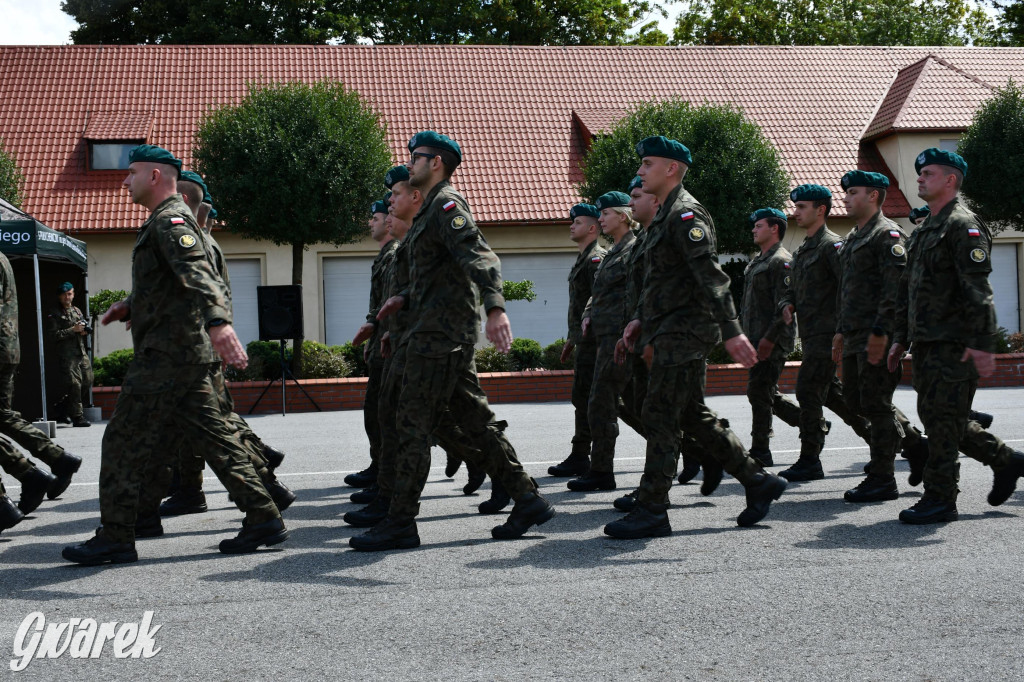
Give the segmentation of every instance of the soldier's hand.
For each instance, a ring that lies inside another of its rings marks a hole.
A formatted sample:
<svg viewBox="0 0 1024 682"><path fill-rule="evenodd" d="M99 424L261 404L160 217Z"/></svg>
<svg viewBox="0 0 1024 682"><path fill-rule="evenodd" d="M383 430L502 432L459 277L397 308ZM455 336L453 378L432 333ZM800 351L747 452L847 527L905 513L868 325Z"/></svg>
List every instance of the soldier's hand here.
<svg viewBox="0 0 1024 682"><path fill-rule="evenodd" d="M643 351L642 358L644 362L648 369L651 369L653 361L654 353L654 348L652 344L648 344L644 346Z"/></svg>
<svg viewBox="0 0 1024 682"><path fill-rule="evenodd" d="M367 322L360 327L352 341L353 346L357 347L370 338L374 332L375 326L371 323Z"/></svg>
<svg viewBox="0 0 1024 682"><path fill-rule="evenodd" d="M122 320L127 317L130 311L129 305L123 301L119 301L110 306L101 318L101 323L106 326L112 322Z"/></svg>
<svg viewBox="0 0 1024 682"><path fill-rule="evenodd" d="M591 324L591 320L588 316L582 319L581 325L582 337L586 338L588 334Z"/></svg>
<svg viewBox="0 0 1024 682"><path fill-rule="evenodd" d="M794 317L794 312L795 308L792 304L788 304L782 308L782 312L783 320L786 325L792 324Z"/></svg>
<svg viewBox="0 0 1024 682"><path fill-rule="evenodd" d="M738 363L747 368L753 367L757 361L757 354L754 349L748 338L745 334L741 334L725 341L725 347L730 356Z"/></svg>
<svg viewBox="0 0 1024 682"><path fill-rule="evenodd" d="M85 335L85 327L84 323L80 322L75 324L72 328L73 331L81 335Z"/></svg>
<svg viewBox="0 0 1024 682"><path fill-rule="evenodd" d="M620 338L617 340L614 352L614 362L618 365L623 365L626 360L628 352L624 340Z"/></svg>
<svg viewBox="0 0 1024 682"><path fill-rule="evenodd" d="M775 343L764 338L762 338L759 342L757 349L757 359L760 361L764 361L769 359L776 344Z"/></svg>
<svg viewBox="0 0 1024 682"><path fill-rule="evenodd" d="M866 347L868 363L876 366L881 364L885 358L887 347L888 349L889 335L877 335L873 333L869 335Z"/></svg>
<svg viewBox="0 0 1024 682"><path fill-rule="evenodd" d="M890 347L887 360L887 367L890 372L895 372L906 353L906 347L897 342Z"/></svg>
<svg viewBox="0 0 1024 682"><path fill-rule="evenodd" d="M831 349L833 362L838 363L842 361L844 341L842 334L836 334L833 338Z"/></svg>
<svg viewBox="0 0 1024 682"><path fill-rule="evenodd" d="M641 322L638 320L631 320L624 330L622 339L625 343L627 348L630 352L634 352L635 344L639 339L641 331Z"/></svg>
<svg viewBox="0 0 1024 682"><path fill-rule="evenodd" d="M377 320L383 320L393 314L401 310L405 303L405 298L402 296L392 296L382 305L377 315Z"/></svg>
<svg viewBox="0 0 1024 682"><path fill-rule="evenodd" d="M494 308L488 311L486 326L485 328L487 337L498 351L502 353L508 353L510 349L513 338L509 319L504 310L500 308Z"/></svg>
<svg viewBox="0 0 1024 682"><path fill-rule="evenodd" d="M993 375L995 368L995 357L993 353L970 348L966 348L961 360L963 363L972 360L980 377L987 377Z"/></svg>
<svg viewBox="0 0 1024 682"><path fill-rule="evenodd" d="M239 369L245 369L248 364L248 357L231 323L209 327L209 335L215 350L227 364Z"/></svg>
<svg viewBox="0 0 1024 682"><path fill-rule="evenodd" d="M575 344L571 340L567 340L563 346L560 356L560 362L564 364L568 362L571 357Z"/></svg>
<svg viewBox="0 0 1024 682"><path fill-rule="evenodd" d="M381 338L380 345L381 354L384 359L389 359L392 355L392 347L390 337L390 332L386 332Z"/></svg>

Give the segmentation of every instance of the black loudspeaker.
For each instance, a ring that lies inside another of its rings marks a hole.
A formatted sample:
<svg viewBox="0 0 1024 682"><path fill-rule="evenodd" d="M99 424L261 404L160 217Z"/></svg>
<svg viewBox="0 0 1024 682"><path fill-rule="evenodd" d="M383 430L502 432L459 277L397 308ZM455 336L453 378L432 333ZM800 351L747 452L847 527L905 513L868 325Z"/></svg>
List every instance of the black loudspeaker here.
<svg viewBox="0 0 1024 682"><path fill-rule="evenodd" d="M257 286L257 294L259 333L260 340L281 340L298 338L302 333L303 324L302 313L301 285L279 285L277 286Z"/></svg>

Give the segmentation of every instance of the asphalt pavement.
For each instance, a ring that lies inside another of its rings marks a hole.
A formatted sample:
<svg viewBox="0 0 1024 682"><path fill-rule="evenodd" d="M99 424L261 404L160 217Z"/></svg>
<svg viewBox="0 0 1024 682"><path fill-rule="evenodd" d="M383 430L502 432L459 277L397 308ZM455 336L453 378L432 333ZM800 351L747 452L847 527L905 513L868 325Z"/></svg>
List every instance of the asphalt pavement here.
<svg viewBox="0 0 1024 682"><path fill-rule="evenodd" d="M1019 680L1024 678L1024 595L1021 590L1023 491L999 508L986 505L992 471L962 458L959 522L914 528L897 522L898 512L918 501L922 490L906 485L906 460L897 460L900 500L870 505L847 504L841 494L860 480L868 449L847 426L835 424L823 457L826 480L791 485L763 523L743 530L734 523L744 504L741 486L728 476L713 497L701 497L696 483L672 488L671 537L623 542L603 536L602 526L620 516L610 502L637 485L643 466L643 441L623 426L616 460L619 491L575 494L545 472L568 453L573 421L571 404L495 405L525 466L558 510L554 519L515 542L492 541L489 529L505 518L480 516L475 507L488 495L462 496L465 470L446 480L443 453L436 449L419 521L422 548L366 555L347 548L354 530L340 520L354 506L341 479L369 463L361 411L256 416L249 420L256 433L288 455L278 474L300 497L284 515L292 537L277 548L239 557L218 554L217 542L238 532L241 516L213 476L206 479L209 513L164 519L165 537L138 541L139 562L113 567L78 567L61 559L61 548L89 537L99 523L97 486L103 426L58 429L57 442L86 460L67 492L0 536L0 679L35 680L633 680ZM21 673L8 669L31 642L16 635L28 615L40 611L50 625L76 619L136 624L152 610L152 658L118 659L110 641L91 658L32 659ZM992 431L1017 448L1024 444L1024 389L980 390L974 408L996 415ZM709 402L748 444L751 413L744 397L716 397ZM799 446L796 430L776 422L775 471L795 461ZM895 401L916 422L915 393L901 388ZM5 475L13 499L21 490Z"/></svg>

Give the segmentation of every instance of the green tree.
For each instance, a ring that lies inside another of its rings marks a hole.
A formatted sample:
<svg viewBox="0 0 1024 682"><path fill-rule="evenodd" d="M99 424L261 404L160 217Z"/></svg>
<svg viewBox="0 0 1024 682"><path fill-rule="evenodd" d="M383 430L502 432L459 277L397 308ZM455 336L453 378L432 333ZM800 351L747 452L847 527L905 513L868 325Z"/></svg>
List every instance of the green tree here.
<svg viewBox="0 0 1024 682"><path fill-rule="evenodd" d="M674 99L656 103L641 104L615 126L610 135L597 138L585 159L583 167L584 181L579 188L580 195L589 202L609 190L624 191L639 165L635 150L636 143L647 136L662 135L679 140L690 148L694 161L684 181L685 186L710 212L715 222L720 253L750 253L752 246L748 223L749 213L760 207L782 207L788 194L789 181L778 152L757 125L746 119L740 111L727 105L710 105L694 106L683 100Z"/></svg>
<svg viewBox="0 0 1024 682"><path fill-rule="evenodd" d="M23 193L24 177L18 165L15 155L6 151L0 139L0 197L16 208L20 209L24 198Z"/></svg>
<svg viewBox="0 0 1024 682"><path fill-rule="evenodd" d="M990 44L1000 46L1024 46L1024 0L1011 0L1007 2L996 1L992 3L998 14L992 33Z"/></svg>
<svg viewBox="0 0 1024 682"><path fill-rule="evenodd" d="M179 0L64 0L60 8L80 25L71 35L75 44L227 44L321 44L329 42L354 42L364 31L367 19L360 10L363 3L353 0L330 2L325 0Z"/></svg>
<svg viewBox="0 0 1024 682"><path fill-rule="evenodd" d="M773 45L965 45L986 41L991 33L991 20L983 9L968 0L870 0L855 3L849 0L688 0L675 28L673 43L688 45L731 45L740 44Z"/></svg>
<svg viewBox="0 0 1024 682"><path fill-rule="evenodd" d="M1024 229L1024 91L1011 81L979 109L959 142L958 151L968 163L968 173L961 191L976 212L996 232L1011 226L1017 229Z"/></svg>
<svg viewBox="0 0 1024 682"><path fill-rule="evenodd" d="M302 284L303 251L312 243L346 244L367 235L367 202L383 193L382 180L392 161L382 117L355 92L338 83L322 82L311 85L292 82L250 87L248 95L237 105L210 111L203 119L196 134L193 158L216 200L220 218L231 231L241 235L292 247L292 284ZM301 338L293 357L294 373L301 374Z"/></svg>

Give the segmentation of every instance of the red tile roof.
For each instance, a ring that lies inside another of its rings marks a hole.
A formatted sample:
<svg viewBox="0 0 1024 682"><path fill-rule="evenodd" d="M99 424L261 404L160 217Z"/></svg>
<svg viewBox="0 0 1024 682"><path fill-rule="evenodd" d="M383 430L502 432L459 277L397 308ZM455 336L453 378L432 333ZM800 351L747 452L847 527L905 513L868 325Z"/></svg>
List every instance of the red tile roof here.
<svg viewBox="0 0 1024 682"><path fill-rule="evenodd" d="M154 117L151 111L143 112L121 111L97 111L89 114L85 130L82 136L84 139L96 141L109 140L146 140L152 130Z"/></svg>
<svg viewBox="0 0 1024 682"><path fill-rule="evenodd" d="M145 212L132 205L120 187L122 172L86 172L84 135L99 112L153 113L149 142L166 146L190 163L193 134L203 113L212 107L239 102L251 81L338 79L361 92L384 114L395 159L404 161L406 140L419 129L432 128L451 135L461 143L466 161L455 177L481 222L564 221L567 207L578 200L575 190L584 146L579 125L601 127L638 102L680 96L695 102L734 103L755 120L778 147L795 184L820 181L839 193L838 180L845 171L864 162L861 141L901 71L931 55L895 120L932 127L948 119L958 126L965 122L958 98L971 91L971 77L997 88L1012 78L1024 82L1024 48L760 47L639 48L635 47L371 46L68 46L60 47L0 47L0 138L16 154L27 177L25 208L54 228L76 231L135 229ZM104 124L103 133L114 129L138 131L145 124L127 118Z"/></svg>

